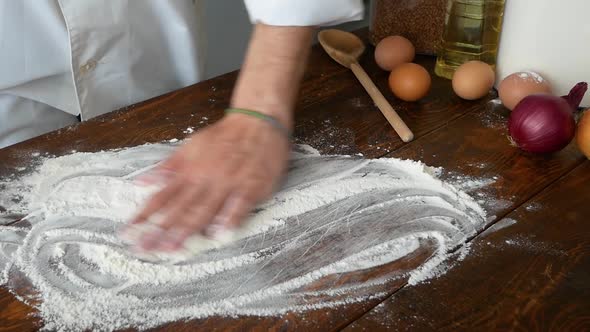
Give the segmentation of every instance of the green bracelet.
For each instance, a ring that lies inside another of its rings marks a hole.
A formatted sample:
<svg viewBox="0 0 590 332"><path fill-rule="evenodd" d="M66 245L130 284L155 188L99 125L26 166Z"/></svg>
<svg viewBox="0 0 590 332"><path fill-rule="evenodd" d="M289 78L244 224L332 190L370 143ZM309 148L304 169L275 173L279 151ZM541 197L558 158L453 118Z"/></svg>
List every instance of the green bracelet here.
<svg viewBox="0 0 590 332"><path fill-rule="evenodd" d="M225 114L230 114L235 113L242 114L257 118L262 120L268 123L277 130L281 132L281 134L285 135L291 141L292 136L290 131L278 120L274 117L257 111L250 110L238 108L229 108L225 110Z"/></svg>

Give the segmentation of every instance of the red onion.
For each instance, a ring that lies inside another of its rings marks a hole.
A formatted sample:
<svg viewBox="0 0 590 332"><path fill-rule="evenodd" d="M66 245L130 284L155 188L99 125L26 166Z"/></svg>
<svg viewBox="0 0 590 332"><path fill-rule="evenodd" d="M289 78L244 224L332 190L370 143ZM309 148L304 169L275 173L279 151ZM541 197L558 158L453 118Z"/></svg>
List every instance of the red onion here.
<svg viewBox="0 0 590 332"><path fill-rule="evenodd" d="M525 98L516 106L511 115L509 122L509 130L512 141L520 148L525 151L536 153L551 153L561 150L571 142L575 135L575 124L574 113L579 106L588 88L588 84L584 82L577 84L567 96L559 97L547 94L538 94L529 96Z"/></svg>

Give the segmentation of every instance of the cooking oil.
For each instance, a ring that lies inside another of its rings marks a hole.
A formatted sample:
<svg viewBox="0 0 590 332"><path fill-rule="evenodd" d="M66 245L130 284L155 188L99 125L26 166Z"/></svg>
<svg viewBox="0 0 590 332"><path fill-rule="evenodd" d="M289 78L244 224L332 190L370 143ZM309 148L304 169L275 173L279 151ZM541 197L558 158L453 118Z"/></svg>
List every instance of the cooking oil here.
<svg viewBox="0 0 590 332"><path fill-rule="evenodd" d="M465 62L477 60L488 63L495 69L504 12L505 0L449 0L447 5L444 31L435 69L435 73L439 76L451 79L456 69Z"/></svg>

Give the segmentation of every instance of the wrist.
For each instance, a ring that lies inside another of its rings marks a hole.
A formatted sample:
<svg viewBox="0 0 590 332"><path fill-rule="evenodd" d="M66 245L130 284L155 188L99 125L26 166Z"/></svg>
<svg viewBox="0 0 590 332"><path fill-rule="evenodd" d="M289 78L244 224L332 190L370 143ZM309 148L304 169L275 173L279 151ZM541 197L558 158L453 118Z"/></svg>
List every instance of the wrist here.
<svg viewBox="0 0 590 332"><path fill-rule="evenodd" d="M246 100L241 100L240 98L236 98L230 103L230 108L254 111L273 118L288 131L291 132L293 128L293 112L291 108L282 103L265 101L263 97L260 97L255 100L250 101Z"/></svg>
<svg viewBox="0 0 590 332"><path fill-rule="evenodd" d="M255 119L259 124L263 123L270 128L273 128L276 132L280 134L290 142L292 138L292 133L291 129L285 126L276 118L270 115L256 111L247 109L239 108L228 108L225 112L226 118L234 119L237 117L231 115L239 115L243 117L247 117L251 119Z"/></svg>
<svg viewBox="0 0 590 332"><path fill-rule="evenodd" d="M291 129L293 128L293 112L298 94L300 82L302 78L311 44L314 29L310 27L277 27L258 24L255 28L245 60L236 83L230 106L235 108L250 109L274 117L285 127Z"/></svg>

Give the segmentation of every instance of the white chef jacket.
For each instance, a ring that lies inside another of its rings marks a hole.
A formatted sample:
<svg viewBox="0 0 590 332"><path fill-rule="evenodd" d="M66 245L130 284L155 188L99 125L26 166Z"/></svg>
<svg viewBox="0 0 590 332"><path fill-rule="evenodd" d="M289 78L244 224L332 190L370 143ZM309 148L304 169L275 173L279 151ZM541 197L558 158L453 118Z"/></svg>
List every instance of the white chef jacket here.
<svg viewBox="0 0 590 332"><path fill-rule="evenodd" d="M140 101L198 82L202 76L204 63L204 37L202 25L202 1L196 0L0 0L0 148L77 122L79 117L85 120ZM244 0L252 21L273 25L291 26L330 25L363 18L362 0Z"/></svg>

